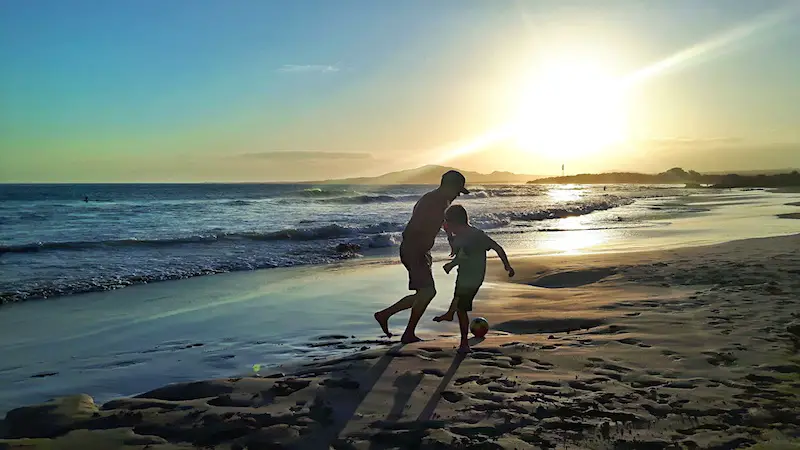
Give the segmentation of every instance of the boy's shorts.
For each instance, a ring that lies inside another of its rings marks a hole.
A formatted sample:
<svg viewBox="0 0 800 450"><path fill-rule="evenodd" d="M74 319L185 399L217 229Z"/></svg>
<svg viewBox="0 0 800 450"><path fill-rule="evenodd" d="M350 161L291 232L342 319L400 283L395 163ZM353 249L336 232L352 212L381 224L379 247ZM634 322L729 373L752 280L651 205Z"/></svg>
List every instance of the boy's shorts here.
<svg viewBox="0 0 800 450"><path fill-rule="evenodd" d="M462 287L456 286L454 296L456 300L456 309L459 311L471 311L474 298L478 292L479 288Z"/></svg>
<svg viewBox="0 0 800 450"><path fill-rule="evenodd" d="M400 258L402 263L408 271L409 281L408 286L409 290L419 290L427 288L431 288L435 286L432 271L432 258L430 252L424 252L413 250L409 250L401 246L400 253Z"/></svg>

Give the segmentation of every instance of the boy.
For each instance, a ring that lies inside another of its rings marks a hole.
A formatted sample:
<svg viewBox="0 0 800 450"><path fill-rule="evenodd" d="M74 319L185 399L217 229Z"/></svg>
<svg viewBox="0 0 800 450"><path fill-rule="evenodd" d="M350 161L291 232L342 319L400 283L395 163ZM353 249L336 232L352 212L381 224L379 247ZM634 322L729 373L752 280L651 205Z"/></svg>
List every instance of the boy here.
<svg viewBox="0 0 800 450"><path fill-rule="evenodd" d="M484 280L486 268L486 254L487 250L493 250L497 253L510 277L514 277L514 272L502 247L482 231L470 225L466 209L459 205L453 205L445 212L445 224L446 230L454 235L453 248L456 253L455 258L443 266L448 274L454 267L459 266L454 297L447 312L434 318L435 322L452 321L457 312L461 334L461 341L458 351L462 353L470 353L470 349L467 337L470 323L468 312L472 310L472 302Z"/></svg>

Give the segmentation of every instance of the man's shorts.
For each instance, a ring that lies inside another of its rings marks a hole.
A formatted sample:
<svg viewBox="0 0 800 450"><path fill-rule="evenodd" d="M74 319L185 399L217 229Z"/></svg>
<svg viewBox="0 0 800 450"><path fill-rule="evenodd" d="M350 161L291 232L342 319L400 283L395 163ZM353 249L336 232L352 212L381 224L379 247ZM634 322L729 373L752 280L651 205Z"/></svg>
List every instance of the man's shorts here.
<svg viewBox="0 0 800 450"><path fill-rule="evenodd" d="M424 252L405 249L401 246L400 251L400 257L402 263L408 271L409 279L409 290L418 290L435 287L432 271L432 258L430 252Z"/></svg>
<svg viewBox="0 0 800 450"><path fill-rule="evenodd" d="M472 309L473 300L478 292L479 288L474 288L462 287L456 286L454 296L456 300L456 309L459 311L471 311Z"/></svg>

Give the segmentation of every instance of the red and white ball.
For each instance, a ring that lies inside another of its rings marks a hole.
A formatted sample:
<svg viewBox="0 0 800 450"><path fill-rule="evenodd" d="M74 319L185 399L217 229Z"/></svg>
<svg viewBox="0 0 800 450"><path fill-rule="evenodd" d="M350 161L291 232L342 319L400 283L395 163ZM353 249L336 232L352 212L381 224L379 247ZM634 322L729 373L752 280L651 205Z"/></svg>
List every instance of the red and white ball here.
<svg viewBox="0 0 800 450"><path fill-rule="evenodd" d="M485 318L481 317L475 317L471 322L470 326L470 330L475 337L482 338L487 334L489 330L489 326L488 322Z"/></svg>

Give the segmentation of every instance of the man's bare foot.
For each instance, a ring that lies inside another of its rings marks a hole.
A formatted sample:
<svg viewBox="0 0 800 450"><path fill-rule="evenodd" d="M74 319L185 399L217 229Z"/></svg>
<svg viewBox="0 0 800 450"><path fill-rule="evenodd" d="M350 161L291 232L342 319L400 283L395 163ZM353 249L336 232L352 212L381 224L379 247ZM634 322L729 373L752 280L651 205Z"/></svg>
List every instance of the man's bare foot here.
<svg viewBox="0 0 800 450"><path fill-rule="evenodd" d="M448 321L453 321L454 317L454 314L446 313L442 314L433 318L433 321L437 322Z"/></svg>
<svg viewBox="0 0 800 450"><path fill-rule="evenodd" d="M404 335L401 339L401 343L405 344L409 344L422 341L423 340L415 335L407 336Z"/></svg>
<svg viewBox="0 0 800 450"><path fill-rule="evenodd" d="M378 322L382 330L388 338L392 338L392 334L389 330L388 325L388 317L382 315L378 312L374 314L374 319Z"/></svg>
<svg viewBox="0 0 800 450"><path fill-rule="evenodd" d="M472 352L472 351L468 344L461 344L457 350L458 353L463 354L467 354Z"/></svg>

